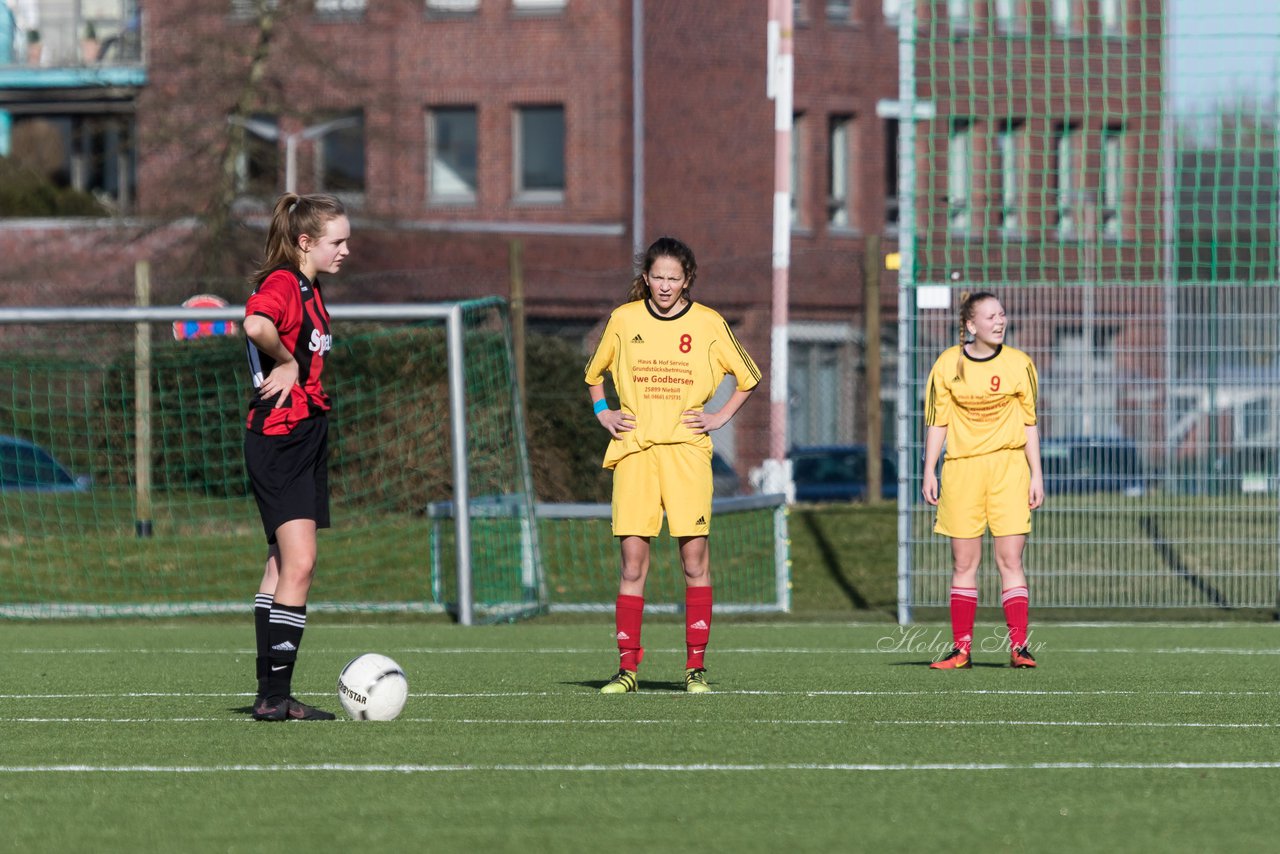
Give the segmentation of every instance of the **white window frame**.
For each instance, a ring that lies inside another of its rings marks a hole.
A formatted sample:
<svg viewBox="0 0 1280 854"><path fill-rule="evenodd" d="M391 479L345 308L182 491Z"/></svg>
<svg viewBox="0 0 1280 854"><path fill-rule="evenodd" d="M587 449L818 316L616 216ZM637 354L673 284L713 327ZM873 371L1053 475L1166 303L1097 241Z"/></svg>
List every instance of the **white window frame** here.
<svg viewBox="0 0 1280 854"><path fill-rule="evenodd" d="M948 137L947 166L948 229L952 234L967 235L973 227L972 194L972 143L973 123L967 119L953 119Z"/></svg>
<svg viewBox="0 0 1280 854"><path fill-rule="evenodd" d="M968 33L974 30L974 17L973 0L946 0L947 15L950 28L953 32Z"/></svg>
<svg viewBox="0 0 1280 854"><path fill-rule="evenodd" d="M512 7L515 11L522 12L537 12L541 13L556 12L564 10L567 5L567 0L511 0Z"/></svg>
<svg viewBox="0 0 1280 854"><path fill-rule="evenodd" d="M512 126L513 134L513 188L517 202L553 204L563 204L566 195L568 172L568 126L566 110L562 104L530 104L518 106L514 109ZM562 143L561 156L561 185L558 189L542 188L528 188L524 186L525 144L523 125L526 111L558 109L561 117Z"/></svg>
<svg viewBox="0 0 1280 854"><path fill-rule="evenodd" d="M1079 235L1077 226L1078 164L1080 127L1069 123L1063 123L1056 126L1055 135L1055 157L1056 197L1055 202L1057 214L1056 228L1059 241L1070 241L1078 239Z"/></svg>
<svg viewBox="0 0 1280 854"><path fill-rule="evenodd" d="M1025 168L1024 164L1025 150L1025 124L1022 119L1009 119L1000 126L997 139L1000 162L1001 231L1006 238L1023 237L1025 226L1024 216L1025 206L1023 202Z"/></svg>
<svg viewBox="0 0 1280 854"><path fill-rule="evenodd" d="M479 0L425 0L425 6L428 13L438 15L469 15L478 11Z"/></svg>
<svg viewBox="0 0 1280 854"><path fill-rule="evenodd" d="M849 23L852 17L854 9L854 4L853 0L825 0L825 14L828 21L839 23Z"/></svg>
<svg viewBox="0 0 1280 854"><path fill-rule="evenodd" d="M1122 240L1124 236L1123 217L1125 138L1123 126L1115 125L1104 128L1102 140L1102 174L1099 204L1100 224L1103 239L1114 242Z"/></svg>
<svg viewBox="0 0 1280 854"><path fill-rule="evenodd" d="M1103 35L1112 37L1125 35L1126 25L1126 0L1099 0L1099 14L1101 19Z"/></svg>
<svg viewBox="0 0 1280 854"><path fill-rule="evenodd" d="M1067 36L1077 35L1081 32L1082 16L1082 10L1080 6L1080 0L1050 0L1050 14L1053 31L1058 35Z"/></svg>
<svg viewBox="0 0 1280 854"><path fill-rule="evenodd" d="M432 204L455 205L475 204L478 194L478 151L479 147L478 132L478 109L473 105L438 105L428 110L427 121L428 150L427 157L428 202ZM460 114L469 111L473 122L473 137L472 142L475 148L471 155L477 162L477 174L473 176L472 185L468 190L462 191L441 190L437 177L439 171L438 167L444 162L440 157L440 119L442 113Z"/></svg>
<svg viewBox="0 0 1280 854"><path fill-rule="evenodd" d="M367 0L314 0L314 11L317 15L325 17L355 17L362 16L367 8Z"/></svg>
<svg viewBox="0 0 1280 854"><path fill-rule="evenodd" d="M830 117L828 129L829 163L827 210L827 224L832 230L851 231L856 226L852 203L855 194L853 184L854 145L855 117L851 114L835 114Z"/></svg>
<svg viewBox="0 0 1280 854"><path fill-rule="evenodd" d="M792 230L803 230L809 225L805 213L804 174L805 160L803 148L806 137L806 115L802 112L795 112L793 117L790 158L790 225Z"/></svg>
<svg viewBox="0 0 1280 854"><path fill-rule="evenodd" d="M1027 0L993 0L994 17L997 31L1001 33L1012 34L1019 34L1027 32L1028 21Z"/></svg>
<svg viewBox="0 0 1280 854"><path fill-rule="evenodd" d="M258 13L259 0L231 0L231 13L232 17L240 19L248 19L256 17ZM277 8L278 4L278 0L264 0L264 5L266 10L271 10Z"/></svg>
<svg viewBox="0 0 1280 854"><path fill-rule="evenodd" d="M894 28L898 28L901 17L901 0L882 0L882 13L887 25Z"/></svg>
<svg viewBox="0 0 1280 854"><path fill-rule="evenodd" d="M857 440L856 422L857 352L858 335L852 324L835 322L793 321L786 326L790 351L804 350L807 358L802 361L794 351L787 355L793 375L805 370L810 381L802 386L795 376L787 378L793 401L787 419L789 430L788 444L847 444ZM811 369L825 358L834 362L834 376L828 387L819 386L820 375ZM806 427L809 434L800 438L795 431L800 424Z"/></svg>

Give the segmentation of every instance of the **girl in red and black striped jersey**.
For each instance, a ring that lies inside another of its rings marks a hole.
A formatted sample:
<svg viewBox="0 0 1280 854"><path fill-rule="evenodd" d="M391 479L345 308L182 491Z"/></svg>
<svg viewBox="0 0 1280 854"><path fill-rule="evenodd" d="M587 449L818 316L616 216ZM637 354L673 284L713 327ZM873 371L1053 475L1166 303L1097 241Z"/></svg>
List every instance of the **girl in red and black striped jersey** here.
<svg viewBox="0 0 1280 854"><path fill-rule="evenodd" d="M265 260L251 280L255 290L246 304L244 326L255 393L249 405L245 443L246 466L262 518L268 546L265 570L255 602L258 690L252 713L256 720L333 720L334 715L301 703L291 696L291 680L306 621L306 603L316 564L317 529L329 526L327 466L328 398L320 382L325 358L333 343L317 274L336 273L349 253L350 226L342 203L332 196L285 194L277 200L268 231Z"/></svg>

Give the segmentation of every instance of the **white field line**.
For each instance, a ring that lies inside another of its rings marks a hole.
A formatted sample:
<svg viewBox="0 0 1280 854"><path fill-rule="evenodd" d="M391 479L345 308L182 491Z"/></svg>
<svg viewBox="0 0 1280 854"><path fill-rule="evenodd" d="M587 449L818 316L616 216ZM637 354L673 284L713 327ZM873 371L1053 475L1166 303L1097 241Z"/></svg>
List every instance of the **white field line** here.
<svg viewBox="0 0 1280 854"><path fill-rule="evenodd" d="M600 773L638 772L679 773L788 772L883 772L1089 770L1280 770L1280 761L1199 761L1195 762L1046 762L1024 763L853 763L704 764L650 763L600 764L240 764L214 765L94 765L86 764L0 765L0 774L220 774L312 772L331 773L451 774L464 773Z"/></svg>
<svg viewBox="0 0 1280 854"><path fill-rule="evenodd" d="M253 655L257 651L247 648L95 648L28 648L7 650L5 655L105 655L114 654L137 655L155 654L166 655ZM383 655L480 655L484 654L603 655L613 651L603 645L590 648L547 647L539 648L497 647L408 647L384 649ZM1273 656L1280 655L1280 648L1188 647L1154 648L1057 648L1046 644L1045 651L1050 654L1194 655L1252 655ZM893 639L895 645L881 649L873 647L851 648L785 647L710 647L717 654L762 655L776 654L791 655L881 655L926 654L935 650L896 645L897 639ZM350 655L350 648L339 649L307 647L308 654ZM684 648L646 647L646 653L683 654Z"/></svg>
<svg viewBox="0 0 1280 854"><path fill-rule="evenodd" d="M406 723L419 723L465 725L504 725L562 726L597 725L702 725L829 726L865 725L867 722L842 719L791 720L781 719L728 720L722 719L487 719L423 718L403 717L397 720ZM1142 721L1034 721L1012 720L875 720L870 723L880 726L964 726L1038 727L1083 728L1105 727L1114 728L1269 729L1280 728L1280 723L1166 722ZM206 723L254 723L250 717L237 717L111 718L82 717L21 717L10 719L0 718L1 722L18 724L97 723L123 724Z"/></svg>
<svg viewBox="0 0 1280 854"><path fill-rule="evenodd" d="M1080 697L1085 696L1154 696L1227 697L1280 696L1280 690L1253 691L1165 690L1077 690L959 689L906 690L779 690L717 689L700 697L705 699L719 696L881 697L943 696L970 695ZM184 698L253 698L253 692L78 692L74 693L30 693L0 694L0 700L105 699ZM444 692L410 692L410 698L437 699L548 697L592 696L594 691L585 689L576 691ZM644 689L634 697L654 696L658 697L685 696L686 692L679 689ZM326 692L298 692L297 696L321 697L330 695Z"/></svg>
<svg viewBox="0 0 1280 854"><path fill-rule="evenodd" d="M724 726L727 722L736 725L823 726L837 726L861 723L845 719L823 720L798 720L768 719L727 721L723 719L533 719L465 719L400 717L397 722L417 723L471 725L528 725L551 726L606 725L706 725ZM235 723L256 723L250 717L234 717L202 717L146 718L50 717L22 717L10 719L0 717L0 722L44 724L57 723L109 723L114 724L208 723L212 722Z"/></svg>
<svg viewBox="0 0 1280 854"><path fill-rule="evenodd" d="M1280 723L1236 723L1200 722L1103 721L1029 721L1007 720L875 720L873 724L887 726L991 726L1014 727L1063 727L1072 728L1105 727L1128 728L1188 728L1259 729L1280 728Z"/></svg>

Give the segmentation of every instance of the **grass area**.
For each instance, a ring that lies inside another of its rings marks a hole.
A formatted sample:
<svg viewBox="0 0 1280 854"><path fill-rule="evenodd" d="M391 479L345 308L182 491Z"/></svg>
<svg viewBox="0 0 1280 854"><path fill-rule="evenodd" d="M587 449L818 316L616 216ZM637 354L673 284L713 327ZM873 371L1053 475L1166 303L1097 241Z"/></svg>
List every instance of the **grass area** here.
<svg viewBox="0 0 1280 854"><path fill-rule="evenodd" d="M897 598L896 505L885 501L869 505L836 504L822 505L798 505L791 510L789 520L792 566L792 604L794 612L821 618L857 614L859 619L895 619Z"/></svg>
<svg viewBox="0 0 1280 854"><path fill-rule="evenodd" d="M0 825L12 850L125 850L254 851L280 847L327 850L338 846L537 852L595 851L624 839L627 850L666 851L686 847L734 851L933 850L1151 851L1264 850L1275 839L1272 793L1280 782L1280 730L1275 721L1274 628L1267 626L1051 626L1034 629L1039 670L1010 671L1000 651L979 652L972 671L940 673L924 666L946 643L935 625L906 634L889 625L755 623L721 617L714 627L708 662L715 693L693 697L677 690L683 659L677 623L651 621L640 695L604 697L595 691L616 665L608 626L532 623L467 629L438 623L313 621L295 687L305 699L336 708L333 684L344 661L366 649L390 654L407 669L413 694L403 716L394 723L257 724L246 715L252 662L249 621L0 624L8 680L1 696ZM980 646L997 628L984 623L977 634Z"/></svg>

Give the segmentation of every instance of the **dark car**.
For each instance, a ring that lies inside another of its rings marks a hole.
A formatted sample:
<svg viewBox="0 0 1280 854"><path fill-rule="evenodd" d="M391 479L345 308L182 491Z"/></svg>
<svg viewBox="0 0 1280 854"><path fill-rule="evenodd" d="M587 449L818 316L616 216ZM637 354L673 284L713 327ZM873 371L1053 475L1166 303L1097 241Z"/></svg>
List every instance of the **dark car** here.
<svg viewBox="0 0 1280 854"><path fill-rule="evenodd" d="M0 489L51 492L83 492L89 489L89 478L75 476L43 448L29 441L14 436L0 436Z"/></svg>
<svg viewBox="0 0 1280 854"><path fill-rule="evenodd" d="M1057 495L1106 492L1117 492L1132 496L1140 496L1146 493L1147 481L1136 445L1125 439L1097 437L1070 437L1061 439L1046 439L1041 442L1042 471L1046 495Z"/></svg>
<svg viewBox="0 0 1280 854"><path fill-rule="evenodd" d="M723 458L718 452L714 452L712 459L712 470L714 494L719 497L731 497L739 494L741 487L740 477L732 465Z"/></svg>
<svg viewBox="0 0 1280 854"><path fill-rule="evenodd" d="M864 500L867 492L867 451L864 444L850 445L809 446L793 448L790 455L796 501L818 502ZM896 459L882 453L882 478L881 499L896 499L898 491Z"/></svg>

